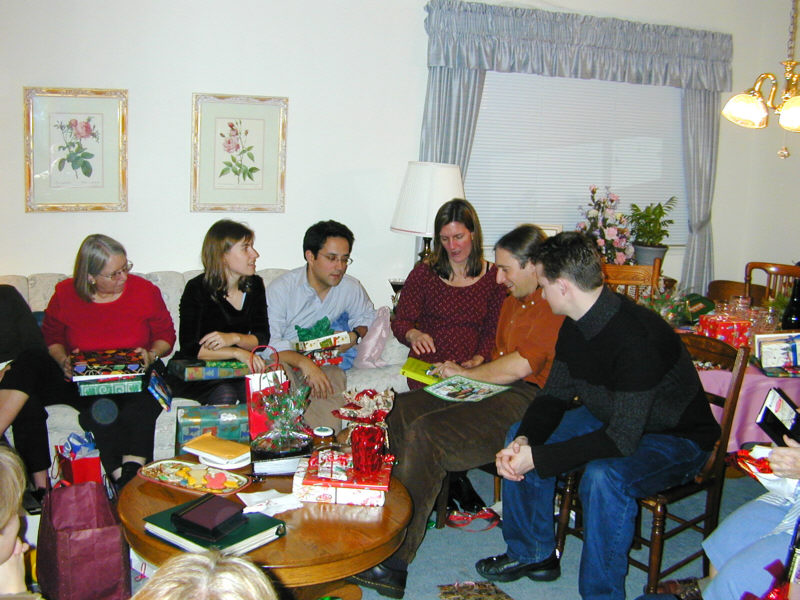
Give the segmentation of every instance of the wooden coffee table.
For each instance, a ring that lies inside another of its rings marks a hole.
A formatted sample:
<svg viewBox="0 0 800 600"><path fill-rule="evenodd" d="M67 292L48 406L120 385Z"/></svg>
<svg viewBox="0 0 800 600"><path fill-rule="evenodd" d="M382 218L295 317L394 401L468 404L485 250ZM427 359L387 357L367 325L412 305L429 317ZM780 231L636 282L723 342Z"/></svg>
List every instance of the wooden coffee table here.
<svg viewBox="0 0 800 600"><path fill-rule="evenodd" d="M289 588L298 600L311 600L327 595L338 596L345 600L361 600L361 591L358 586L344 582L344 578L374 566L391 555L402 543L412 511L412 504L407 491L399 481L393 478L383 507L368 507L304 502L304 507L276 515L287 523L286 536L249 552L248 557L270 570L272 576ZM143 517L190 500L197 495L136 477L123 488L117 507L130 546L143 558L157 566L181 550L145 532ZM291 491L291 477L269 477L265 481L255 482L244 491L250 492L274 489L286 493ZM181 455L180 460L193 460Z"/></svg>

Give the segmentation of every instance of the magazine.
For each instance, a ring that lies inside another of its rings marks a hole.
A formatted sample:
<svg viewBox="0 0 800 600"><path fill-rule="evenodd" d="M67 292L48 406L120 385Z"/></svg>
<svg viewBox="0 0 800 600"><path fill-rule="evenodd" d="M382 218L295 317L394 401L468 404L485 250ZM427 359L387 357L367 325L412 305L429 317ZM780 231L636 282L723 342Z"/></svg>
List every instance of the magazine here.
<svg viewBox="0 0 800 600"><path fill-rule="evenodd" d="M433 395L444 400L458 402L477 402L500 393L509 389L509 386L489 383L475 380L460 375L456 375L427 386L423 389Z"/></svg>

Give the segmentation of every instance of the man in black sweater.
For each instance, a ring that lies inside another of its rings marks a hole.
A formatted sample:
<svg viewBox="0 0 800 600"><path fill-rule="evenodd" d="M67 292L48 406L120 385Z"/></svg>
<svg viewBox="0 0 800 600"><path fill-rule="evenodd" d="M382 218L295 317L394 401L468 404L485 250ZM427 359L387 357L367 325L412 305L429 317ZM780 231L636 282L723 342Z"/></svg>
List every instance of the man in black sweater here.
<svg viewBox="0 0 800 600"><path fill-rule="evenodd" d="M496 454L497 472L509 481L503 487L504 536L508 553L480 560L475 569L488 580L511 581L524 577L547 582L560 576L553 524L555 475L584 466L579 492L584 509L584 544L580 568L579 589L583 599L624 599L628 552L632 541L637 506L636 499L691 479L707 461L720 430L713 417L690 356L678 336L657 314L604 287L600 258L591 239L577 232L565 232L545 241L534 256L539 282L554 313L566 315L556 346L555 361L544 388L528 408L521 422L510 429L506 447Z"/></svg>

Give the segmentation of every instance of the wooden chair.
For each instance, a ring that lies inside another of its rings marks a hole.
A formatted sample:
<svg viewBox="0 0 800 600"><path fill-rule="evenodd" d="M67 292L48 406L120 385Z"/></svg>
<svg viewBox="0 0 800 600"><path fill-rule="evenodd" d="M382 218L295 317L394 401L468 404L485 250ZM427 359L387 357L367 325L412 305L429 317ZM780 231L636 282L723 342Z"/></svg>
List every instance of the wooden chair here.
<svg viewBox="0 0 800 600"><path fill-rule="evenodd" d="M649 548L649 556L646 564L629 556L628 561L630 565L647 572L648 578L645 593L654 593L659 580L702 556L704 574L708 575L709 561L700 548L667 568L662 569L663 546L666 540L688 529L700 532L705 539L718 525L720 502L724 481L728 440L743 378L748 361L749 351L746 346L737 350L724 342L690 333L680 335L694 361L708 361L722 369L731 371L731 382L725 398L708 393L709 402L723 407L721 422L721 434L707 463L698 475L691 481L638 500L640 510L637 531L634 538L634 546L644 545ZM570 533L582 539L582 527L580 513L580 503L577 492L581 471L575 470L566 475L558 491L561 498L556 537L556 549L559 556L563 553L566 535ZM702 492L706 493L705 509L699 514L685 517L669 513L669 505L685 498ZM641 518L642 508L652 512L652 523L649 537L643 537L641 530ZM575 510L575 525L570 525L570 512ZM666 527L671 521L678 524L670 529Z"/></svg>
<svg viewBox="0 0 800 600"><path fill-rule="evenodd" d="M745 293L745 283L727 280L712 280L708 285L706 296L713 301L728 302L732 296L747 295L751 296L751 302L752 306L763 306L766 294L766 286L755 284L750 285L749 293Z"/></svg>
<svg viewBox="0 0 800 600"><path fill-rule="evenodd" d="M788 298L791 294L794 279L800 278L800 266L781 264L777 263L755 262L748 262L745 267L745 295L751 295L751 277L754 270L764 271L766 274L766 296L764 300L769 299L773 299L779 294Z"/></svg>
<svg viewBox="0 0 800 600"><path fill-rule="evenodd" d="M656 258L653 265L621 265L603 264L603 271L605 276L606 284L615 291L631 297L634 301L638 301L641 296L653 289L658 290L661 273L661 259Z"/></svg>

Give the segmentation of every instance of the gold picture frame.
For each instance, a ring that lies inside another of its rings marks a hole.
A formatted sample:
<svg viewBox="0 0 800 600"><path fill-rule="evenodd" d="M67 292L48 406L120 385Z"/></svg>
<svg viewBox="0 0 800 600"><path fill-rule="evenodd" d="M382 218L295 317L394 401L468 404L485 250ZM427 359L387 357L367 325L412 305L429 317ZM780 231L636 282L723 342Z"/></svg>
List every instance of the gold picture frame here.
<svg viewBox="0 0 800 600"><path fill-rule="evenodd" d="M91 89L24 87L24 146L25 212L77 211L127 211L127 117L128 91L119 89Z"/></svg>
<svg viewBox="0 0 800 600"><path fill-rule="evenodd" d="M285 212L286 141L288 98L280 97L198 94L193 95L193 117L191 195L191 212L223 211L236 212Z"/></svg>

